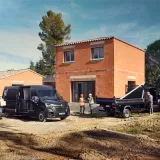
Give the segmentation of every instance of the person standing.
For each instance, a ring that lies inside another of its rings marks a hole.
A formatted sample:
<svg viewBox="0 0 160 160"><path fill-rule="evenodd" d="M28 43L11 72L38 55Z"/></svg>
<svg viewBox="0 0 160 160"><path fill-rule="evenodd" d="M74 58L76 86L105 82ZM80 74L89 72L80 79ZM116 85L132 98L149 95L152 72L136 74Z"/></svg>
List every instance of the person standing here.
<svg viewBox="0 0 160 160"><path fill-rule="evenodd" d="M89 100L90 113L92 114L93 107L94 101L92 94L90 92L88 100Z"/></svg>
<svg viewBox="0 0 160 160"><path fill-rule="evenodd" d="M83 94L81 94L79 100L80 109L80 113L83 113L84 115L85 109L84 98Z"/></svg>
<svg viewBox="0 0 160 160"><path fill-rule="evenodd" d="M153 114L153 96L149 93L151 92L147 92L146 99L146 100L149 104L149 113L152 114Z"/></svg>

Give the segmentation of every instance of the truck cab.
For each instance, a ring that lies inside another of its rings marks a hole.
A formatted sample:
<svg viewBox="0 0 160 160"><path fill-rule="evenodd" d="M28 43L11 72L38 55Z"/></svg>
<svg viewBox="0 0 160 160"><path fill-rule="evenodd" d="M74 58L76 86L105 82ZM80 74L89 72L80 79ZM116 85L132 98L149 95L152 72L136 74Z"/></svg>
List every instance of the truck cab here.
<svg viewBox="0 0 160 160"><path fill-rule="evenodd" d="M40 85L36 85L32 86L12 86L6 87L4 88L3 97L4 101L6 101L6 105L4 110L6 114L25 115L36 118L40 121L45 121L49 118L59 118L62 120L66 118L66 117L70 115L70 109L67 102L64 100L62 96L58 93L56 89L50 86Z"/></svg>

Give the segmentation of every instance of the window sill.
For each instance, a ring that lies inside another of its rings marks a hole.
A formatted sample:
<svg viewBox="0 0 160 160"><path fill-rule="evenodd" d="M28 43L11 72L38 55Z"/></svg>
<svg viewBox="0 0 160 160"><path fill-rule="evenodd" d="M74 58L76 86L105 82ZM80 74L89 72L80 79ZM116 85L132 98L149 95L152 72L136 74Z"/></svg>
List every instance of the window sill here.
<svg viewBox="0 0 160 160"><path fill-rule="evenodd" d="M99 58L95 59L91 59L90 61L101 61L105 59L103 58Z"/></svg>
<svg viewBox="0 0 160 160"><path fill-rule="evenodd" d="M75 62L73 61L67 61L62 63L66 64L71 64Z"/></svg>

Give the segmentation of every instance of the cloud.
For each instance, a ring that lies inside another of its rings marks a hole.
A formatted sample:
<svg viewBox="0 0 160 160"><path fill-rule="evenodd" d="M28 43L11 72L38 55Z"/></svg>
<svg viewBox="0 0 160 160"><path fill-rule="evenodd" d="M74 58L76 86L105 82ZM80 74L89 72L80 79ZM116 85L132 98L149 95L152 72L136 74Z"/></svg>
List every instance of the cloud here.
<svg viewBox="0 0 160 160"><path fill-rule="evenodd" d="M76 3L75 2L77 1L73 1L71 0L70 3L71 9L72 7L72 12L76 14L83 19L88 20L93 20L98 19L98 16L97 16L92 13L86 13L83 8L82 8Z"/></svg>
<svg viewBox="0 0 160 160"><path fill-rule="evenodd" d="M10 69L24 69L29 67L29 59L24 59L23 57L15 56L11 54L4 53L0 53L0 59L1 61L0 66L0 70L2 71Z"/></svg>
<svg viewBox="0 0 160 160"><path fill-rule="evenodd" d="M160 39L160 29L159 31L160 25L154 25L144 28L142 26L142 28L138 26L137 22L128 22L126 23L120 23L116 25L100 25L100 26L96 28L92 28L85 32L79 36L75 35L77 34L72 34L71 39L70 41L74 41L88 39L97 37L114 36L140 48L145 49L149 43L151 43L158 39Z"/></svg>
<svg viewBox="0 0 160 160"><path fill-rule="evenodd" d="M0 50L1 53L7 53L18 56L29 59L35 61L39 59L41 55L41 53L38 49L37 51L37 47L41 42L41 41L38 35L38 31L34 30L24 29L19 29L15 30L9 31L4 30L0 30Z"/></svg>

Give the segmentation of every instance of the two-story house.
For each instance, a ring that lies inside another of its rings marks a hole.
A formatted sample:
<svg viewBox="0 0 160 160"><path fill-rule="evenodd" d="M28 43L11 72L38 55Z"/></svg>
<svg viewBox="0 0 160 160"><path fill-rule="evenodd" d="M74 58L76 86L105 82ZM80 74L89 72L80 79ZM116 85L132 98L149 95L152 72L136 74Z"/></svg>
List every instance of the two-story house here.
<svg viewBox="0 0 160 160"><path fill-rule="evenodd" d="M71 102L78 101L80 93L83 93L85 98L87 98L89 93L93 93L93 96L106 97L120 97L124 95L129 90L133 88L137 85L142 84L145 80L145 51L125 42L114 37L102 37L94 39L87 40L74 42L61 44L56 46L56 88L63 97L67 100Z"/></svg>

